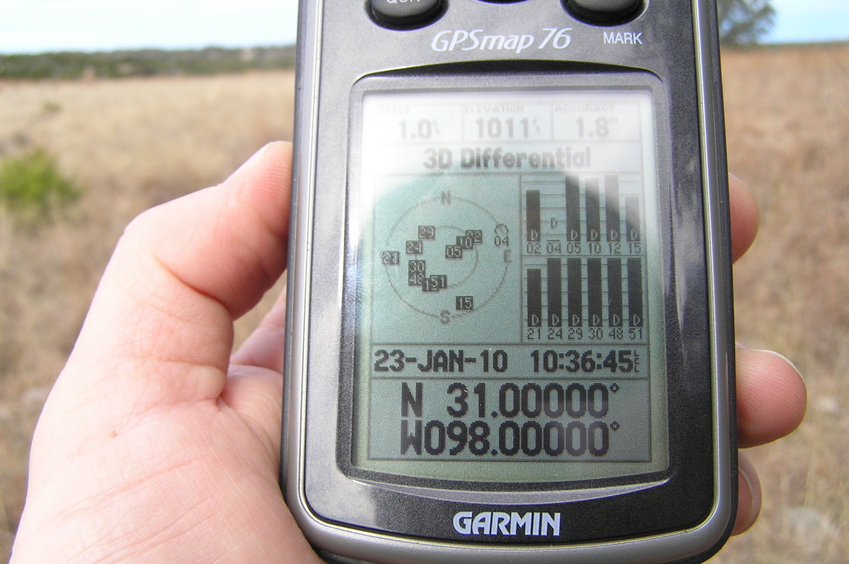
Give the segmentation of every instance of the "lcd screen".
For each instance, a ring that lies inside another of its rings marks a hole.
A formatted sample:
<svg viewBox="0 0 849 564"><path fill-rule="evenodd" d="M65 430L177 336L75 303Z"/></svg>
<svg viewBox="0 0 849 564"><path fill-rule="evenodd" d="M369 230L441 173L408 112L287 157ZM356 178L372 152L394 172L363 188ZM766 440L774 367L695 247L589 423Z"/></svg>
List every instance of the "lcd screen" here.
<svg viewBox="0 0 849 564"><path fill-rule="evenodd" d="M565 482L629 476L665 470L668 464L665 337L658 215L659 170L653 91L643 86L602 89L597 87L527 88L491 91L436 89L430 91L364 90L352 157L360 163L350 187L349 237L357 259L347 277L346 292L356 297L351 465L358 469L401 476L470 482Z"/></svg>

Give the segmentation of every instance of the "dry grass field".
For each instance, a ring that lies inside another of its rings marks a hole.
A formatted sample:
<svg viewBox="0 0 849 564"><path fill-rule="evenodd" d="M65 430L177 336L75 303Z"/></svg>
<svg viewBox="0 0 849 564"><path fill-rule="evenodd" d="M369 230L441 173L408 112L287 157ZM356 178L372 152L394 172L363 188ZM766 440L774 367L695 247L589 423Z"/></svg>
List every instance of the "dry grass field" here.
<svg viewBox="0 0 849 564"><path fill-rule="evenodd" d="M765 500L761 518L750 533L733 540L712 562L788 564L849 563L849 215L849 44L728 51L723 57L730 167L751 185L761 205L762 223L758 241L735 269L738 340L749 348L776 348L794 360L806 378L810 393L809 413L801 428L787 439L749 452L760 469ZM62 170L73 175L84 188L83 196L50 225L17 226L7 213L0 211L0 558L7 554L23 501L29 439L43 401L74 341L98 279L113 246L127 222L144 208L219 181L267 140L290 137L293 81L287 72L195 78L156 78L85 82L0 83L0 159L40 145L58 157ZM239 323L241 337L259 318L258 310Z"/></svg>
<svg viewBox="0 0 849 564"><path fill-rule="evenodd" d="M753 248L735 267L737 341L750 348L775 348L793 360L805 377L809 392L809 409L801 428L786 439L750 452L760 471L765 500L762 515L750 534L737 538L715 559L721 563L849 563L849 43L828 46L782 47L727 52L723 58L729 168L751 184L761 207L761 229Z"/></svg>
<svg viewBox="0 0 849 564"><path fill-rule="evenodd" d="M144 209L220 181L267 141L291 138L294 85L292 72L275 72L195 78L154 78L85 82L0 83L0 159L40 145L56 156L63 171L74 176L83 188L83 196L51 224L38 227L17 225L0 207L0 443L0 562L6 559L24 498L28 443L43 402L75 339L102 271L125 225ZM257 311L240 320L236 337L242 339L261 317Z"/></svg>

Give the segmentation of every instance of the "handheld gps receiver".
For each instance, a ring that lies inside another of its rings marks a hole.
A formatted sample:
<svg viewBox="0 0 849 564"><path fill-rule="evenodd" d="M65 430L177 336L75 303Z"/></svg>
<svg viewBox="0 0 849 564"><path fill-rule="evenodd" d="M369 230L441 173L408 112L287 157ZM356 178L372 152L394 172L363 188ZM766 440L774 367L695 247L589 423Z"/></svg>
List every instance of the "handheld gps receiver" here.
<svg viewBox="0 0 849 564"><path fill-rule="evenodd" d="M289 280L289 314L281 480L288 505L311 544L329 561L395 563L520 562L639 563L705 560L722 546L734 522L737 492L728 200L715 4L707 0L371 0L349 1L302 0L299 28L295 172Z"/></svg>

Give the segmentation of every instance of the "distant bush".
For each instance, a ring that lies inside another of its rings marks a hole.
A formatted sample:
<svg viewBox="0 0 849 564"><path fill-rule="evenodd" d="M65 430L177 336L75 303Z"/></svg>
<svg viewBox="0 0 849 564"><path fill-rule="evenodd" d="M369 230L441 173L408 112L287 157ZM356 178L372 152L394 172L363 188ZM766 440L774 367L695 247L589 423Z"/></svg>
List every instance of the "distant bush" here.
<svg viewBox="0 0 849 564"><path fill-rule="evenodd" d="M41 221L49 219L54 211L76 200L80 195L80 189L75 181L61 173L54 157L39 147L20 156L7 158L0 163L0 203L15 216L26 221Z"/></svg>
<svg viewBox="0 0 849 564"><path fill-rule="evenodd" d="M294 46L262 47L246 49L229 49L212 47L201 50L170 51L149 49L145 50L85 53L79 52L63 52L28 55L0 55L0 79L52 79L115 78L133 76L176 75L204 75L239 72L258 69L285 69L294 67Z"/></svg>

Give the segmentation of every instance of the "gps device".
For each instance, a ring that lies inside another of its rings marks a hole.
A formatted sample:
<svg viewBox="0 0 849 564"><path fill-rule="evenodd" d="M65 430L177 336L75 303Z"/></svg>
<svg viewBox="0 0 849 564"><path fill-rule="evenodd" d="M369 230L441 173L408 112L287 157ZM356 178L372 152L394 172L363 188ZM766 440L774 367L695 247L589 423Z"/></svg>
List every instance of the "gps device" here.
<svg viewBox="0 0 849 564"><path fill-rule="evenodd" d="M288 326L281 480L287 503L308 540L328 561L393 563L524 562L639 563L705 560L722 546L735 520L737 490L729 213L715 3L705 0L360 0L348 1L303 0L300 11Z"/></svg>

